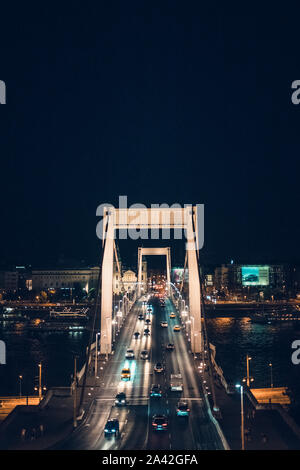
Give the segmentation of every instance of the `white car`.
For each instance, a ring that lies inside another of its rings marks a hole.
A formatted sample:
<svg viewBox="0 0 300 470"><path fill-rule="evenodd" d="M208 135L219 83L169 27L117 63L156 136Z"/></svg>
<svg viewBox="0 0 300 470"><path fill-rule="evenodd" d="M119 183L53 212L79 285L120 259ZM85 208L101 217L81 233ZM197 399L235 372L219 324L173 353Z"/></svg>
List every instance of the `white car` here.
<svg viewBox="0 0 300 470"><path fill-rule="evenodd" d="M161 327L168 327L168 325L167 321L163 321L160 323Z"/></svg>
<svg viewBox="0 0 300 470"><path fill-rule="evenodd" d="M149 358L149 354L147 350L142 350L140 354L140 358L145 360Z"/></svg>
<svg viewBox="0 0 300 470"><path fill-rule="evenodd" d="M125 359L134 359L135 355L134 356L134 351L131 349L127 349L125 357L127 358Z"/></svg>

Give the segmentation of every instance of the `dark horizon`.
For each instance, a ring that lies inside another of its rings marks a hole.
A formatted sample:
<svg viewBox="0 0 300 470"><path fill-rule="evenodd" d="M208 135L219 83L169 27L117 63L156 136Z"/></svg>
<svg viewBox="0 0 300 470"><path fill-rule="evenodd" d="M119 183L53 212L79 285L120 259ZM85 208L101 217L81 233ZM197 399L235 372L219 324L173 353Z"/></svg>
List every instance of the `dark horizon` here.
<svg viewBox="0 0 300 470"><path fill-rule="evenodd" d="M261 6L245 12L241 9L193 4L187 9L179 1L145 4L116 2L112 5L99 3L83 8L75 0L71 11L63 4L58 12L45 6L19 6L18 16L9 4L2 6L4 22L1 29L1 66L0 79L6 82L8 103L0 108L1 130L1 224L0 263L43 265L56 262L59 257L99 262L102 243L96 238L96 207L105 201L117 205L118 195L128 195L128 204L137 203L205 203L205 245L200 254L205 264L235 260L299 263L299 224L297 220L299 176L299 138L300 108L291 102L291 83L299 77L298 24L297 9L293 15L286 8ZM125 258L132 257L129 245L120 255Z"/></svg>

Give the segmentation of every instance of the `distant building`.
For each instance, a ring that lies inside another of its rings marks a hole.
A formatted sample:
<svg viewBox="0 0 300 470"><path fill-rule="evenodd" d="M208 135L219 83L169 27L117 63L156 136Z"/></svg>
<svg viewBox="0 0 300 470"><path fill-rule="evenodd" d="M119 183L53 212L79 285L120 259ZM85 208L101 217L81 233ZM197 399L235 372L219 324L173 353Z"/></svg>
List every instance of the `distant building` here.
<svg viewBox="0 0 300 470"><path fill-rule="evenodd" d="M32 273L32 290L36 292L43 290L56 289L69 290L77 287L87 292L92 288L96 288L98 284L98 280L100 269L99 267L88 267L86 268L53 269L33 270ZM113 293L118 295L129 290L131 290L136 286L137 278L136 273L130 269L122 273L122 265L119 259L119 267L122 274L119 272L117 263L114 261L113 268L113 285L112 287ZM146 289L147 279L147 262L144 260L142 267L142 278L143 288Z"/></svg>
<svg viewBox="0 0 300 470"><path fill-rule="evenodd" d="M125 291L129 292L134 290L136 287L137 281L137 277L134 271L130 270L128 270L124 272L122 279L122 281Z"/></svg>
<svg viewBox="0 0 300 470"><path fill-rule="evenodd" d="M137 284L137 275L133 270L129 269L125 271L124 270L122 278L120 282L121 286L121 291L129 292L135 289ZM141 277L142 281L142 285L141 287L144 292L147 290L147 262L146 260L142 262L142 275ZM117 278L116 281L117 283Z"/></svg>
<svg viewBox="0 0 300 470"><path fill-rule="evenodd" d="M205 285L208 287L213 287L214 285L214 278L213 274L206 274L205 277Z"/></svg>
<svg viewBox="0 0 300 470"><path fill-rule="evenodd" d="M19 275L17 271L0 271L0 289L5 291L8 292L14 292L18 290L19 279Z"/></svg>
<svg viewBox="0 0 300 470"><path fill-rule="evenodd" d="M214 277L214 284L216 289L221 290L225 290L229 288L229 281L230 277L229 276L229 272L230 266L222 265L222 266L215 268Z"/></svg>
<svg viewBox="0 0 300 470"><path fill-rule="evenodd" d="M230 263L230 264L220 266L215 268L214 279L214 285L217 290L227 290L232 292L241 290L245 288L269 289L285 292L287 288L288 280L290 278L288 266L282 265L277 265L273 264L265 265L242 265Z"/></svg>
<svg viewBox="0 0 300 470"><path fill-rule="evenodd" d="M99 273L99 267L91 267L93 268L67 269L59 269L37 270L32 270L32 290L37 291L48 289L64 289L68 290L77 286L86 291L87 292L92 288L97 286L97 284Z"/></svg>

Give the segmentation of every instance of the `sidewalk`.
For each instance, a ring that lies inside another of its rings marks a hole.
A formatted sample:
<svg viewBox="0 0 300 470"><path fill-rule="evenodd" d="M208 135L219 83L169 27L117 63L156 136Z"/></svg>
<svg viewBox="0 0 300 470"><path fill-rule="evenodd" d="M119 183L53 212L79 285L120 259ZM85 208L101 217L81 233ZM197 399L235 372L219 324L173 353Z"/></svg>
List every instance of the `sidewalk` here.
<svg viewBox="0 0 300 470"><path fill-rule="evenodd" d="M285 450L300 449L300 441L276 410L255 410L255 409L244 392L244 413L245 447L246 450ZM217 378L215 385L216 400L221 412L221 418L218 419L219 423L231 449L236 450L241 449L241 398L239 392L228 395ZM207 377L207 384L209 382Z"/></svg>

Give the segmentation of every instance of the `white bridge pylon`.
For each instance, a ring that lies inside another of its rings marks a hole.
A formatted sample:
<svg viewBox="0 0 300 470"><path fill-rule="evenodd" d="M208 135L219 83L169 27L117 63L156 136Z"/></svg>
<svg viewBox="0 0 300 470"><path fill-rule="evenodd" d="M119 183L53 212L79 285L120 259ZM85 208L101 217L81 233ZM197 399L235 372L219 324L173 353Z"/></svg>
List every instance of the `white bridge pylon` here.
<svg viewBox="0 0 300 470"><path fill-rule="evenodd" d="M151 255L166 256L166 263L167 283L167 287L169 294L170 292L170 284L171 278L170 274L171 270L171 266L170 247L160 248L149 248L139 247L138 250L138 288L137 295L139 298L141 294L142 276L142 257L147 255Z"/></svg>
<svg viewBox="0 0 300 470"><path fill-rule="evenodd" d="M116 230L120 230L120 239L126 238L127 230L135 234L150 229L154 230L161 229L185 230L185 232L189 279L189 309L192 327L191 336L191 348L194 353L202 352L203 348L202 334L200 282L196 249L197 250L199 246L198 233L197 207L189 206L182 208L175 207L147 208L134 208L118 209L110 206L103 209L103 244L104 248L102 266L101 297L101 343L100 350L101 354L110 354L112 350L112 308L113 286L113 264L115 237ZM169 267L170 265L170 255L169 257ZM136 235L135 239L140 238ZM140 262L139 271L140 278Z"/></svg>

